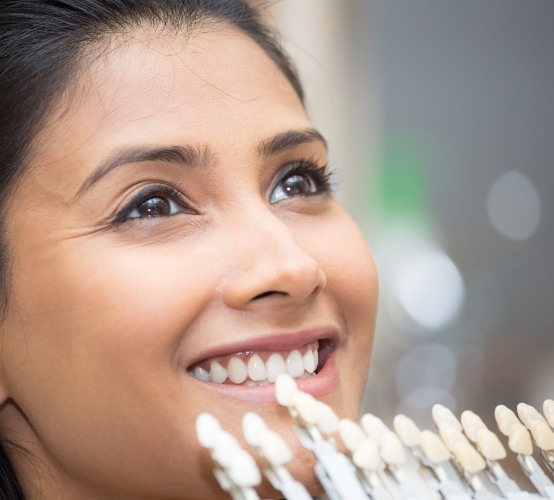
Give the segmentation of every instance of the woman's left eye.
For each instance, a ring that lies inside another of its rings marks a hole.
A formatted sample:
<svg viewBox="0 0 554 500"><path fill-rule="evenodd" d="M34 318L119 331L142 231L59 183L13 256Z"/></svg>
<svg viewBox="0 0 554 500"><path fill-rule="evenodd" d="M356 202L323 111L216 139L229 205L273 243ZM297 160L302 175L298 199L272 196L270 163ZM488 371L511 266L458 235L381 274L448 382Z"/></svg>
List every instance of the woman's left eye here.
<svg viewBox="0 0 554 500"><path fill-rule="evenodd" d="M303 197L329 193L331 189L330 175L327 166L319 167L303 162L299 162L286 166L286 172L272 190L269 199L270 203L274 204L286 199L296 197Z"/></svg>

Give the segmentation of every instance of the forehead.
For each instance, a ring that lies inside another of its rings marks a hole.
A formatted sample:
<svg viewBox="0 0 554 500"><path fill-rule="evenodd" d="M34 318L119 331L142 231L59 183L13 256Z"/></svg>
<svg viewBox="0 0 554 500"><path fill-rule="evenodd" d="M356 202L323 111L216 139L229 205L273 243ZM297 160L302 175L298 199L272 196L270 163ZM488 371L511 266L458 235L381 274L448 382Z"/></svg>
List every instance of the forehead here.
<svg viewBox="0 0 554 500"><path fill-rule="evenodd" d="M47 125L40 134L35 150L40 158L40 165L57 162L71 154L96 155L100 148L123 146L135 142L174 142L218 139L222 143L229 130L241 131L241 136L233 138L235 143L250 132L263 132L263 128L307 126L308 122L301 102L287 79L259 45L245 34L223 23L190 35L170 34L141 29L131 34L115 37L87 67L83 68L52 114Z"/></svg>

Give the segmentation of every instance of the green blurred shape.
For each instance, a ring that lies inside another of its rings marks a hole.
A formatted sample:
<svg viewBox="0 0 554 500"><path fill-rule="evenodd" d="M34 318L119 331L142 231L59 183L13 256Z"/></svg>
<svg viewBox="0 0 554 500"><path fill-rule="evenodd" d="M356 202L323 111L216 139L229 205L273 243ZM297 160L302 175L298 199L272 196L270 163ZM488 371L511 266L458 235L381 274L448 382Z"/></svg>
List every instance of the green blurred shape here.
<svg viewBox="0 0 554 500"><path fill-rule="evenodd" d="M382 155L382 162L376 178L379 210L386 219L392 218L413 219L426 219L428 215L428 199L429 187L426 173L425 162L421 150L412 141L390 138L384 141Z"/></svg>

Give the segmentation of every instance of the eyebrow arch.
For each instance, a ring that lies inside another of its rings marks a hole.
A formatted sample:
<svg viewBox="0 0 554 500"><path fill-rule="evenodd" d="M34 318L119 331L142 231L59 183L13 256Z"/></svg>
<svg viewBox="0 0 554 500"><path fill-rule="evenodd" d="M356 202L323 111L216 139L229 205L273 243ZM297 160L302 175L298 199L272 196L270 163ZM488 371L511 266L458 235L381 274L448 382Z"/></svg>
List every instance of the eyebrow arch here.
<svg viewBox="0 0 554 500"><path fill-rule="evenodd" d="M87 177L80 187L75 196L78 196L89 188L110 172L121 165L150 161L159 161L178 164L185 166L207 166L215 156L207 145L189 146L174 146L147 147L143 146L132 147L118 151L106 160ZM276 134L260 141L257 148L258 154L264 158L270 157L300 145L312 142L320 142L327 150L327 144L325 139L317 130L310 128L298 130L290 130Z"/></svg>
<svg viewBox="0 0 554 500"><path fill-rule="evenodd" d="M264 158L267 158L275 155L299 145L312 142L321 142L327 150L327 142L320 132L312 128L308 128L301 130L291 130L284 132L278 133L268 138L261 141L258 147L258 154Z"/></svg>
<svg viewBox="0 0 554 500"><path fill-rule="evenodd" d="M212 155L208 147L192 146L163 146L154 148L142 147L133 147L116 152L114 155L104 162L96 169L92 173L83 183L80 187L76 195L77 196L90 187L111 171L121 165L132 163L152 161L159 161L180 164L184 166L203 166L207 165Z"/></svg>

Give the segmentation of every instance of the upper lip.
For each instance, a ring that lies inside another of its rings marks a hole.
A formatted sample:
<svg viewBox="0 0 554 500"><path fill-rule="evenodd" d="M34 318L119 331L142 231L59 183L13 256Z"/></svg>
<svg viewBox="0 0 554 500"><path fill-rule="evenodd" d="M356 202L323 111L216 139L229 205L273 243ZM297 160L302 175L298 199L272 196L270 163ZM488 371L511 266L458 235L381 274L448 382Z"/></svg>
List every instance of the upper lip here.
<svg viewBox="0 0 554 500"><path fill-rule="evenodd" d="M338 343L339 337L339 331L334 327L321 327L319 328L309 329L293 332L286 332L250 338L218 345L204 351L189 362L189 366L193 366L199 363L213 358L245 352L268 351L286 351L298 349L310 343L320 340L327 340L333 344Z"/></svg>

